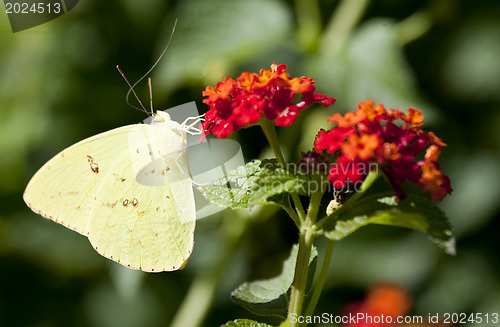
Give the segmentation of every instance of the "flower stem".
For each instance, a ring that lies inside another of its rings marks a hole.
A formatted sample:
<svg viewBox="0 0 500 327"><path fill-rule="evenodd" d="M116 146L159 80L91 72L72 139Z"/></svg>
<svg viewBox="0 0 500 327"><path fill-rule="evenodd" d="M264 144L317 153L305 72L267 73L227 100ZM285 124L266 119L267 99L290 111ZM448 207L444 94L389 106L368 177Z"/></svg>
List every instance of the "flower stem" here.
<svg viewBox="0 0 500 327"><path fill-rule="evenodd" d="M321 12L317 0L295 0L295 11L297 16L298 40L306 51L313 51L317 48L318 42L320 38L322 26L321 21Z"/></svg>
<svg viewBox="0 0 500 327"><path fill-rule="evenodd" d="M419 38L429 31L433 24L433 18L430 12L424 11L419 11L414 13L410 16L399 22L395 26L397 34L397 40L400 46L403 46Z"/></svg>
<svg viewBox="0 0 500 327"><path fill-rule="evenodd" d="M328 274L328 271L331 261L334 245L335 242L333 240L329 240L327 246L320 274L313 288L313 292L311 296L310 301L305 312L305 316L313 315L315 309L317 304L325 282Z"/></svg>
<svg viewBox="0 0 500 327"><path fill-rule="evenodd" d="M276 156L278 162L282 165L284 169L287 169L287 165L279 145L277 134L275 129L273 123L267 120L263 120L260 125L272 149ZM301 201L297 193L291 193L292 200L296 209L299 220L300 223L304 222L305 218L305 212Z"/></svg>
<svg viewBox="0 0 500 327"><path fill-rule="evenodd" d="M369 4L370 0L342 0L337 6L332 18L330 20L323 35L321 43L321 50L323 54L327 56L335 54L342 48L356 25L358 23Z"/></svg>
<svg viewBox="0 0 500 327"><path fill-rule="evenodd" d="M233 216L226 215L223 220L223 224L219 230L218 238L224 238L226 246L224 252L219 253L219 257L214 260L213 264L206 268L204 274L200 274L196 276L191 285L169 327L186 327L184 326L197 327L202 326L205 318L212 304L221 280L221 276L225 273L241 243L242 237L252 220L248 219L233 219ZM272 215L273 210L267 210L266 214L271 213Z"/></svg>
<svg viewBox="0 0 500 327"><path fill-rule="evenodd" d="M295 313L297 317L301 315L303 303L305 296L310 254L312 249L313 241L314 237L312 233L309 232L301 233L299 239L299 247L295 271L294 280L292 285L288 317ZM297 322L291 324L292 327L298 327L301 325Z"/></svg>
<svg viewBox="0 0 500 327"><path fill-rule="evenodd" d="M278 162L282 165L285 170L286 168L286 162L282 153L281 149L279 145L277 134L275 129L273 123L267 120L265 120L260 123L260 125L272 149L276 156Z"/></svg>
<svg viewBox="0 0 500 327"><path fill-rule="evenodd" d="M378 178L381 174L376 170L369 172L358 191L353 194L349 199L348 201L352 201L350 202L352 203L356 202L359 197L363 196L363 195L371 186Z"/></svg>
<svg viewBox="0 0 500 327"><path fill-rule="evenodd" d="M315 236L314 229L313 227L317 217L321 200L323 196L323 192L316 192L312 194L305 222L300 228L299 241L299 246L294 278L291 290L291 294L288 314L289 317L293 314L300 316L302 312L303 305L306 294L306 288L309 269L309 260ZM292 323L292 327L297 327L301 325L297 322Z"/></svg>

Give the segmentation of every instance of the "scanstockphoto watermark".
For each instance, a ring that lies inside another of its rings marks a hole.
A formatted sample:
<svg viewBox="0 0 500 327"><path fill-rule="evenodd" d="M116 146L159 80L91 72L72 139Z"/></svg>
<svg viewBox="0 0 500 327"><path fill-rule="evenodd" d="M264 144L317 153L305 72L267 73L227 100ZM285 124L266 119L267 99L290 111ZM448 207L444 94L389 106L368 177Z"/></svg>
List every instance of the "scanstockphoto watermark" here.
<svg viewBox="0 0 500 327"><path fill-rule="evenodd" d="M290 319L290 323L297 323L301 324L305 323L310 324L352 324L370 325L377 324L382 324L386 325L391 324L422 324L424 320L422 316L399 316L395 317L388 315L381 314L379 315L371 315L367 313L356 313L354 314L350 313L346 315L336 315L328 313L324 313L320 315L303 316L295 314L291 314Z"/></svg>
<svg viewBox="0 0 500 327"><path fill-rule="evenodd" d="M381 314L379 315L374 315L367 313L359 312L357 313L351 313L344 315L336 315L328 313L323 313L319 315L303 316L295 314L291 314L290 319L291 323L323 324L342 325L348 324L369 326L372 325L404 325L439 324L449 325L468 324L497 325L500 320L498 312L483 312L461 313L430 313L422 315L393 316Z"/></svg>
<svg viewBox="0 0 500 327"><path fill-rule="evenodd" d="M331 182L328 178L328 175L351 176L366 176L369 172L374 171L378 172L379 166L375 163L350 163L346 165L342 165L326 163L319 163L312 165L303 162L299 163L288 163L285 168L282 164L274 162L266 162L262 164L261 168L273 171L280 171L294 178L285 179L271 179L268 181L259 181L259 183L253 185L252 189L255 191L262 187L285 190L287 192L298 191L302 194L310 196L313 193L320 192L331 192L335 189L342 189L343 191L356 192L360 190L363 181L349 181L346 183L335 181ZM312 176L313 174L317 178L303 178L306 176Z"/></svg>

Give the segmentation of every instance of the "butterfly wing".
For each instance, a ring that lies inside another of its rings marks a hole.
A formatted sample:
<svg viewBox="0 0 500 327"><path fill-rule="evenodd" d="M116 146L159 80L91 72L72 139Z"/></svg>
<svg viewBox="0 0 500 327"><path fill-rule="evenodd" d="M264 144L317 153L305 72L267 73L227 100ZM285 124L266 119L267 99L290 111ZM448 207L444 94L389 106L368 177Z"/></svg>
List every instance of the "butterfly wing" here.
<svg viewBox="0 0 500 327"><path fill-rule="evenodd" d="M100 134L82 141L64 150L49 161L36 173L27 186L24 196L25 201L33 211L88 236L91 243L99 253L128 267L148 271L168 271L182 268L192 251L196 215L193 192L190 181L186 176L188 169L184 136L169 125L130 125Z"/></svg>

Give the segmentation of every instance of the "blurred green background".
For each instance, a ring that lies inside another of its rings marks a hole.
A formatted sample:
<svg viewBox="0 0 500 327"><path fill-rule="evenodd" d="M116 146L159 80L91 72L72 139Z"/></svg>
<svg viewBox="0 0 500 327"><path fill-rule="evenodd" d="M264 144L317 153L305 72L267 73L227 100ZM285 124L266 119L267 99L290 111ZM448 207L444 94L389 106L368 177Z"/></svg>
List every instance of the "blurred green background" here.
<svg viewBox="0 0 500 327"><path fill-rule="evenodd" d="M381 280L404 286L414 297L414 314L453 312L500 312L499 208L500 70L500 4L495 0L404 0L310 0L219 0L149 1L85 0L64 16L29 30L12 34L3 6L0 21L0 326L218 326L235 318L257 318L229 300L229 293L244 281L271 277L278 274L292 244L296 242L297 233L289 218L273 208L256 209L252 214L230 210L198 221L194 252L184 271L150 274L125 269L97 254L85 237L36 215L23 203L22 192L34 172L60 150L91 135L145 119L145 114L126 106L127 87L115 67L118 63L132 83L150 68L167 43L175 18L179 21L169 50L151 75L155 109L165 109L194 100L203 109L201 90L225 77L236 77L244 70L256 72L275 63L286 63L292 76L306 75L315 78L318 91L338 99L331 108L316 107L306 110L291 128L277 130L288 158L297 159L300 150L310 150L315 135L331 114L355 109L358 102L372 99L390 108L416 107L424 112L426 125L448 144L441 157L443 171L451 177L454 193L440 204L454 225L457 238L457 257L447 256L422 234L389 227L366 227L336 246L329 277L317 311L337 314L345 304L362 298L366 288ZM269 154L261 130L252 127L236 134L247 160ZM149 98L146 81L137 86L138 95L147 103Z"/></svg>

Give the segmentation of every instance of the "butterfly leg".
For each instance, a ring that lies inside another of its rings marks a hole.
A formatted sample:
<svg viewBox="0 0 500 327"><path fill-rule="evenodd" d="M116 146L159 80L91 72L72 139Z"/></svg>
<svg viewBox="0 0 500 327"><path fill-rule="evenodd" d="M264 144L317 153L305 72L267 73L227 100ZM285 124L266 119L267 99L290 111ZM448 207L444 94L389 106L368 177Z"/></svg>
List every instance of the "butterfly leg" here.
<svg viewBox="0 0 500 327"><path fill-rule="evenodd" d="M194 126L204 121L204 115L205 114L193 117L188 117L182 124L181 123L179 128L187 133L191 135L199 135L203 133L204 132L200 129L195 127ZM195 120L193 122L189 124L189 120L190 122L191 120Z"/></svg>

